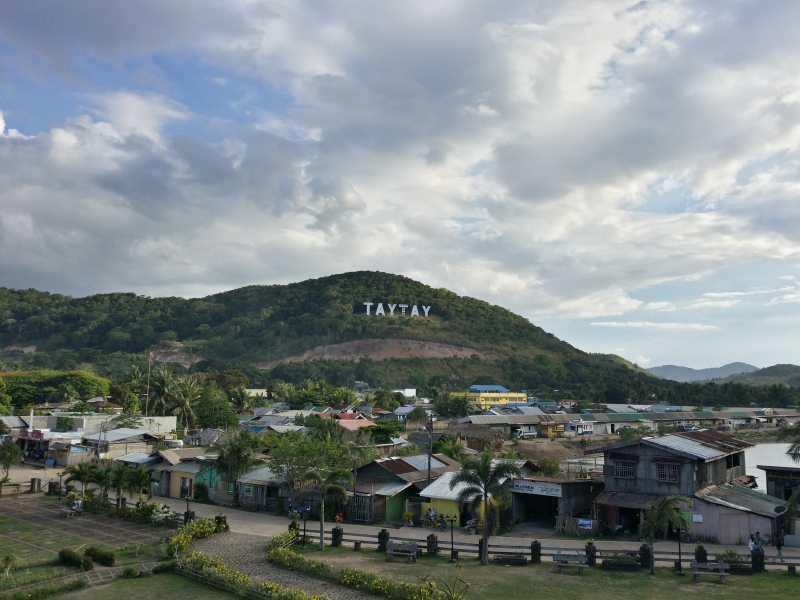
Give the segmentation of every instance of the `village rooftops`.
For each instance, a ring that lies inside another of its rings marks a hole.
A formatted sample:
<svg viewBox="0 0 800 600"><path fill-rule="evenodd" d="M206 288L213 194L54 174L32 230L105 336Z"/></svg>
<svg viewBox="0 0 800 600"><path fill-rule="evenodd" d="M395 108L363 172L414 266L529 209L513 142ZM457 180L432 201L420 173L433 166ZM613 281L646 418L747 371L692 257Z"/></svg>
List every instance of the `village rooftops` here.
<svg viewBox="0 0 800 600"><path fill-rule="evenodd" d="M158 436L152 433L147 429L120 428L111 430L98 432L82 436L84 440L92 442L104 443L112 443L121 442L130 439L139 437L156 439Z"/></svg>
<svg viewBox="0 0 800 600"><path fill-rule="evenodd" d="M507 393L511 390L501 385L491 384L489 385L473 385L469 387L469 391L475 393Z"/></svg>
<svg viewBox="0 0 800 600"><path fill-rule="evenodd" d="M134 452L119 457L115 459L116 462L120 462L128 464L139 465L146 465L158 462L159 458L158 455L145 452Z"/></svg>
<svg viewBox="0 0 800 600"><path fill-rule="evenodd" d="M358 430L375 426L375 423L367 419L351 419L337 420L336 423L340 426L348 431L353 432L358 431Z"/></svg>
<svg viewBox="0 0 800 600"><path fill-rule="evenodd" d="M419 482L427 479L427 464L428 458L426 454L420 454L411 456L397 457L389 457L376 459L374 463L406 482ZM456 470L460 467L459 463L443 454L432 454L431 459L431 477L437 477L446 472Z"/></svg>
<svg viewBox="0 0 800 600"><path fill-rule="evenodd" d="M238 483L253 484L264 484L284 481L283 478L277 475L267 466L263 466L250 470L238 479Z"/></svg>

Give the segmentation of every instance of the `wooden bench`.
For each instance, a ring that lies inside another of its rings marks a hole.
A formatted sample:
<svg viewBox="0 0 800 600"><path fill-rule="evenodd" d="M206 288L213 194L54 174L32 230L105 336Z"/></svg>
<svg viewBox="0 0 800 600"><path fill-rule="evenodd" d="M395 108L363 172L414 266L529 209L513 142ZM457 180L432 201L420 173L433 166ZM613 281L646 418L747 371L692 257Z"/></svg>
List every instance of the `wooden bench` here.
<svg viewBox="0 0 800 600"><path fill-rule="evenodd" d="M563 569L571 567L576 569L579 576L582 572L582 569L587 566L586 557L582 554L576 554L558 553L553 556L553 561L556 567L557 572L561 573Z"/></svg>
<svg viewBox="0 0 800 600"><path fill-rule="evenodd" d="M726 563L720 562L711 562L701 563L696 561L692 561L691 565L693 577L693 582L696 583L701 575L707 575L719 577L720 583L724 583L725 578L728 574L729 567Z"/></svg>
<svg viewBox="0 0 800 600"><path fill-rule="evenodd" d="M516 552L506 552L501 551L497 552L490 552L492 558L492 562L496 564L519 566L523 566L527 564L528 560L525 554Z"/></svg>
<svg viewBox="0 0 800 600"><path fill-rule="evenodd" d="M397 557L405 558L409 562L416 562L418 551L417 544L412 542L397 542L389 540L386 551L386 560L390 561Z"/></svg>

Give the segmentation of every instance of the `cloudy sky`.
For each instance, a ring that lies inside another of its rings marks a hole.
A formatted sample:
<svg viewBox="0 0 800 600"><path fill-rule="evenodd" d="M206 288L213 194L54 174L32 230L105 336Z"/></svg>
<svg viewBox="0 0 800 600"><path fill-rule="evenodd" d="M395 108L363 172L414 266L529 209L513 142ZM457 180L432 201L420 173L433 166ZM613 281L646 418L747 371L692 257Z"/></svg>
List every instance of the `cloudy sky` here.
<svg viewBox="0 0 800 600"><path fill-rule="evenodd" d="M800 360L800 35L800 1L711 1L371 2L96 0L56 3L31 0L0 2L0 285L75 294L127 290L153 295L197 296L254 283L280 283L357 269L387 270L504 305L585 350L619 353L645 366L669 362L700 367L741 359L762 366Z"/></svg>

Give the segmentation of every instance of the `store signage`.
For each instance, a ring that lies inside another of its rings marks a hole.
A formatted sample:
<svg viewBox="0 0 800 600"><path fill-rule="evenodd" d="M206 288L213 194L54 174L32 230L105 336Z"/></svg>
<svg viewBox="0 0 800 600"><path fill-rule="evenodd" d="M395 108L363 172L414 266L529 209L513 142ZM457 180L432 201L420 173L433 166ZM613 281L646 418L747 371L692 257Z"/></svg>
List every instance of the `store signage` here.
<svg viewBox="0 0 800 600"><path fill-rule="evenodd" d="M561 485L557 483L535 481L524 479L515 479L512 485L512 492L522 493L526 494L547 496L560 498L562 495Z"/></svg>
<svg viewBox="0 0 800 600"><path fill-rule="evenodd" d="M395 303L370 301L354 305L354 313L368 316L409 317L430 317L431 305L421 305L406 303Z"/></svg>

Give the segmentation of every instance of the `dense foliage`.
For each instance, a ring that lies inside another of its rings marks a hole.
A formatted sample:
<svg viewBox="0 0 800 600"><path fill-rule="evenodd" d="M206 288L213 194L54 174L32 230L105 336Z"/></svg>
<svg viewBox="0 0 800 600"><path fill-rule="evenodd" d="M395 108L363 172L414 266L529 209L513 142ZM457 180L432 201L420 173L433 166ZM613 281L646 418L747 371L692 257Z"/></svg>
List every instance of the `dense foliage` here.
<svg viewBox="0 0 800 600"><path fill-rule="evenodd" d="M503 308L421 284L408 278L377 272L353 272L288 285L252 286L198 299L152 298L130 294L106 294L77 298L35 291L0 289L0 361L8 367L75 369L87 364L118 381L126 376L133 361L141 363L145 352L152 349L158 360L167 360L184 365L179 368L219 375L237 367L242 382L276 391L280 382L326 381L333 386L351 386L357 379L382 388L415 387L431 397L475 383L497 383L549 397L573 398L590 402L660 401L693 406L744 405L788 406L798 401L798 391L778 386L755 388L738 384L683 384L657 379L615 357L584 353ZM365 339L391 339L395 338L440 342L471 348L482 354L466 358L363 360L327 360L276 362L319 346ZM432 305L430 318L365 317L352 309L365 301L392 301ZM349 399L335 390L309 390L305 385L288 397L292 406L322 395L343 406ZM30 402L30 394L19 399L9 391L18 407ZM227 394L234 386L218 381Z"/></svg>
<svg viewBox="0 0 800 600"><path fill-rule="evenodd" d="M18 407L45 402L58 402L84 400L99 396L104 396L109 393L110 383L107 379L85 371L62 371L39 370L29 371L0 372L0 405L4 402L4 395L11 398L14 406Z"/></svg>

